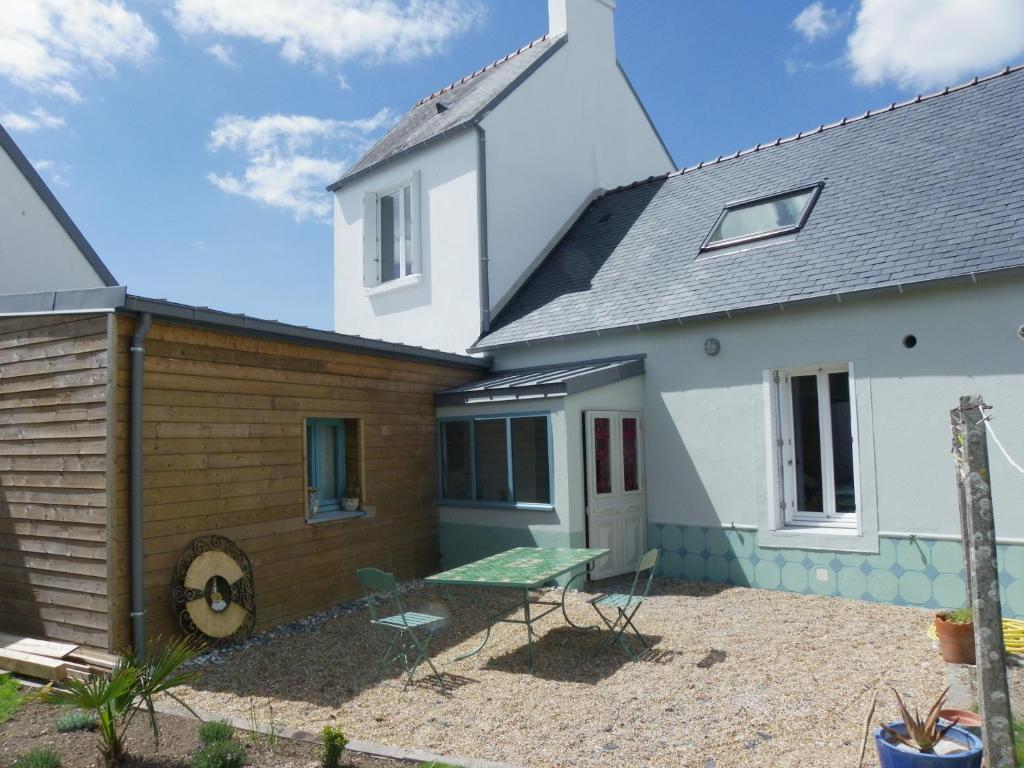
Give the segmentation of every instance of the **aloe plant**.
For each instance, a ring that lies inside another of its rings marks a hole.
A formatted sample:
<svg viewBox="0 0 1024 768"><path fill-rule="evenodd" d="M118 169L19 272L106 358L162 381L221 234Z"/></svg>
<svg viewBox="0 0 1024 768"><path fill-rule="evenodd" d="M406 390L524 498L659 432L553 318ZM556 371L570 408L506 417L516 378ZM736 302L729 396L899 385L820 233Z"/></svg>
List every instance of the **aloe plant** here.
<svg viewBox="0 0 1024 768"><path fill-rule="evenodd" d="M939 726L939 713L945 703L948 693L948 686L938 697L923 719L916 708L912 717L898 691L892 687L907 733L904 735L884 724L880 724L884 732L894 741L923 753L934 753L934 748L946 735L951 728L957 724L958 718L944 726Z"/></svg>
<svg viewBox="0 0 1024 768"><path fill-rule="evenodd" d="M44 702L94 713L96 718L100 754L108 767L116 765L125 758L124 737L137 712L146 710L158 749L160 735L153 700L158 694L165 693L178 701L169 691L176 686L191 682L198 677L198 671L183 671L182 666L194 657L200 648L194 641L182 638L161 646L144 660L140 660L130 651L121 655L117 664L111 672L101 675L95 675L83 681L71 679L61 682L62 688L47 687L39 695Z"/></svg>

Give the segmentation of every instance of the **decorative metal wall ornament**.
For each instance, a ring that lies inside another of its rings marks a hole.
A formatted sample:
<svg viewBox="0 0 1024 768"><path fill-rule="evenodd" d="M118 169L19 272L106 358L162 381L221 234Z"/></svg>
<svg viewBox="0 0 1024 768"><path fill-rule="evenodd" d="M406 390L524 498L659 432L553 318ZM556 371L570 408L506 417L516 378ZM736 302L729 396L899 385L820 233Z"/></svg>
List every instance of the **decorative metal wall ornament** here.
<svg viewBox="0 0 1024 768"><path fill-rule="evenodd" d="M255 611L253 565L246 555L232 540L214 535L196 538L188 545L176 561L172 591L172 602L180 626L186 633L202 635L212 645L224 645L244 639L251 634L255 624Z"/></svg>

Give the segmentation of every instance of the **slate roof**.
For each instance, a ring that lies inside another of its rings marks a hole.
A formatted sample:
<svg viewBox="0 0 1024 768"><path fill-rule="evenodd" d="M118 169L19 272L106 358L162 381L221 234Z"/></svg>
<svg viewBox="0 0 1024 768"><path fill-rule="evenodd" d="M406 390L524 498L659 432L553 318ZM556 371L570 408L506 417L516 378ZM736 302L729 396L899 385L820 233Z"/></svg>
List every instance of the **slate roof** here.
<svg viewBox="0 0 1024 768"><path fill-rule="evenodd" d="M495 106L537 67L566 41L565 34L553 37L545 35L485 67L421 99L412 109L336 182L328 187L332 192L353 178L365 173L400 154L474 123Z"/></svg>
<svg viewBox="0 0 1024 768"><path fill-rule="evenodd" d="M1024 266L1024 66L988 77L722 158L614 190L598 197L493 322L491 331L475 343L478 350L576 334L686 320L832 296ZM699 254L699 248L726 203L772 194L824 180L825 187L801 232L725 250Z"/></svg>
<svg viewBox="0 0 1024 768"><path fill-rule="evenodd" d="M482 379L434 393L435 405L454 405L567 396L644 374L644 355L631 356L526 368L497 372Z"/></svg>

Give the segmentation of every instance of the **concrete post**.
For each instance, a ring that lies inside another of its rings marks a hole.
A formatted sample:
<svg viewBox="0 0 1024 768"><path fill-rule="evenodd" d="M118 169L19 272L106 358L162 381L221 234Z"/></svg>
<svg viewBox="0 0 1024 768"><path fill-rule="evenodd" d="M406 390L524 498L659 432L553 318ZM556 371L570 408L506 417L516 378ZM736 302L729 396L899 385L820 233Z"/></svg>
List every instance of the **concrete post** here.
<svg viewBox="0 0 1024 768"><path fill-rule="evenodd" d="M964 491L966 528L962 532L965 550L971 550L965 560L970 565L971 589L969 603L973 608L977 664L976 670L979 705L987 762L990 768L1016 768L1011 720L997 568L996 545L987 446L983 398L979 396L961 396L959 407L952 411L954 456Z"/></svg>

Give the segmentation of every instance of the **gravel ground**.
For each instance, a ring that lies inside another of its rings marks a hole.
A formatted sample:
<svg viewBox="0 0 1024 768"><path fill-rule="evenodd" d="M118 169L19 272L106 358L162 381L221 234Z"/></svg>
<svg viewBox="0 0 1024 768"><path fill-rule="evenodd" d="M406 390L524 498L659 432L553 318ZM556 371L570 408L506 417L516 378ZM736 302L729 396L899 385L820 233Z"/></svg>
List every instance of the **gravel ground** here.
<svg viewBox="0 0 1024 768"><path fill-rule="evenodd" d="M636 623L655 647L638 663L630 663L618 649L602 652L607 634L569 629L557 611L537 625L537 674L527 671L524 627L498 624L482 654L458 663L453 658L475 647L485 624L480 606L462 599L449 606L435 589L416 584L405 597L406 605L451 617L433 643L433 656L446 681L443 687L421 670L407 689L396 670L378 680L373 669L388 639L387 631L370 625L365 608L339 610L235 650L217 652L201 665L205 675L181 697L196 708L275 721L314 732L326 724L340 725L350 737L466 757L477 757L529 766L694 766L701 768L759 765L855 767L867 712L874 690L882 686L875 720L896 718L886 683L896 686L911 702L926 708L947 682L946 668L925 634L932 615L928 610L751 589L658 580ZM584 594L570 595L570 614L577 623L592 623ZM509 594L490 595L489 608L509 604ZM864 765L877 766L872 743Z"/></svg>

